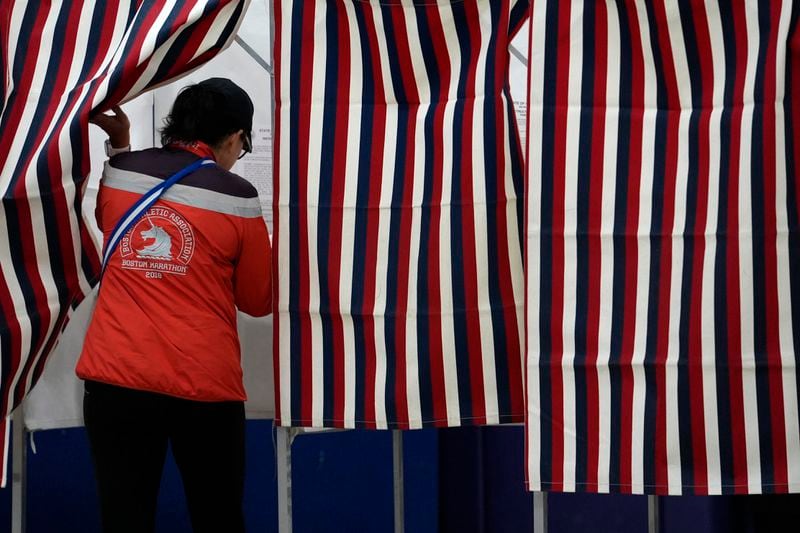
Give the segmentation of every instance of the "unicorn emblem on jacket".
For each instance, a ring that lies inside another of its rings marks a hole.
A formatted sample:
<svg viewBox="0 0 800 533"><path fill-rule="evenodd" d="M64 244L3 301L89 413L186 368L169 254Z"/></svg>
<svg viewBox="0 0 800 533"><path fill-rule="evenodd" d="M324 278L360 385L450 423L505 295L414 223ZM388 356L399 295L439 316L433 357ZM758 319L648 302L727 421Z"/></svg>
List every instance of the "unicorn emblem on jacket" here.
<svg viewBox="0 0 800 533"><path fill-rule="evenodd" d="M172 260L171 249L172 245L170 235L160 226L155 225L148 216L147 219L151 227L140 232L141 237L146 241L150 240L154 241L142 248L136 250L138 258L155 258L168 260Z"/></svg>

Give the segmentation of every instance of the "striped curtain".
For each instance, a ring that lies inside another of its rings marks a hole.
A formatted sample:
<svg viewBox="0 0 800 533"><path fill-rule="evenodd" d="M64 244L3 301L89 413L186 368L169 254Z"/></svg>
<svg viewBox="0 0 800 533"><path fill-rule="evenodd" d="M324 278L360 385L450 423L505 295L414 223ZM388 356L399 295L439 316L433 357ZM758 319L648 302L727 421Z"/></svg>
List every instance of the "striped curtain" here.
<svg viewBox="0 0 800 533"><path fill-rule="evenodd" d="M92 111L111 107L197 67L226 47L235 33L248 0L144 1L61 0L43 1L3 0L0 4L0 172L0 220L0 415L5 416L16 406L35 383L74 306L83 299L98 276L98 251L84 222L81 201L89 172L88 117Z"/></svg>
<svg viewBox="0 0 800 533"><path fill-rule="evenodd" d="M515 0L436 1L274 0L276 85L275 188L275 361L277 422L282 426L400 428L521 421L524 410L522 387L523 284L521 240L523 168L508 84L509 42L526 12L526 3Z"/></svg>
<svg viewBox="0 0 800 533"><path fill-rule="evenodd" d="M527 475L530 490L679 494L721 494L800 491L797 354L800 347L800 173L797 168L800 144L793 125L800 124L800 39L797 3L789 0L677 2L663 0L617 2L536 0L532 5L526 247L527 359Z"/></svg>

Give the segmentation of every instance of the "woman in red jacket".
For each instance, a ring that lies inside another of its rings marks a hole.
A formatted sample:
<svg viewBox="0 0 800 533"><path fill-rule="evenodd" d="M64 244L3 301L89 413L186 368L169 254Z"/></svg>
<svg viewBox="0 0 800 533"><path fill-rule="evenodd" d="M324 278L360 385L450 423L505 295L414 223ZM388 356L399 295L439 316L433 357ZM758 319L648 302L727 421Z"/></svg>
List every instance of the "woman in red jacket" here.
<svg viewBox="0 0 800 533"><path fill-rule="evenodd" d="M179 94L162 131L162 147L130 153L127 117L116 107L114 115L99 115L92 120L109 134L112 158L106 163L98 197L96 216L107 243L118 220L142 195L167 178L201 158L213 159L216 164L201 167L168 189L126 232L106 264L99 297L76 371L85 382L84 415L95 468L104 532L146 532L154 529L157 494L168 444L180 469L194 532L244 532L242 501L244 473L244 391L236 323L236 309L257 317L268 314L271 308L270 241L254 186L229 171L238 158L250 151L253 109L249 96L229 79L213 78L187 88Z"/></svg>

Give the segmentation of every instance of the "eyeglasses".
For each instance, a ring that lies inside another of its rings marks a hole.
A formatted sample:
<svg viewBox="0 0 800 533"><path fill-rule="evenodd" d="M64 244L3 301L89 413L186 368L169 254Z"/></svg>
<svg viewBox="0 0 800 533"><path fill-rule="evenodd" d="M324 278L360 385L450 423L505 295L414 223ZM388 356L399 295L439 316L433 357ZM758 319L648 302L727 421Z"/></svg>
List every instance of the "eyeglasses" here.
<svg viewBox="0 0 800 533"><path fill-rule="evenodd" d="M242 144L243 142L242 152L237 159L239 160L249 153L252 153L252 146L249 134L242 133L241 138L242 136Z"/></svg>

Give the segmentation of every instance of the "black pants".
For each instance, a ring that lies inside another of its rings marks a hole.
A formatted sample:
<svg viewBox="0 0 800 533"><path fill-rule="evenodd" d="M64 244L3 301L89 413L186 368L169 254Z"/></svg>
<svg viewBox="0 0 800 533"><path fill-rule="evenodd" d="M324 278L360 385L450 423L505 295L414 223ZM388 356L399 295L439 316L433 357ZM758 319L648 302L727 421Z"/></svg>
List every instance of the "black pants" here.
<svg viewBox="0 0 800 533"><path fill-rule="evenodd" d="M245 423L243 402L198 402L87 381L84 396L84 418L91 449L99 495L103 532L108 533L132 532L145 533L154 531L157 496L167 449L169 443L182 478L192 525L195 533L236 533L244 531L242 504L244 479L244 439Z"/></svg>

